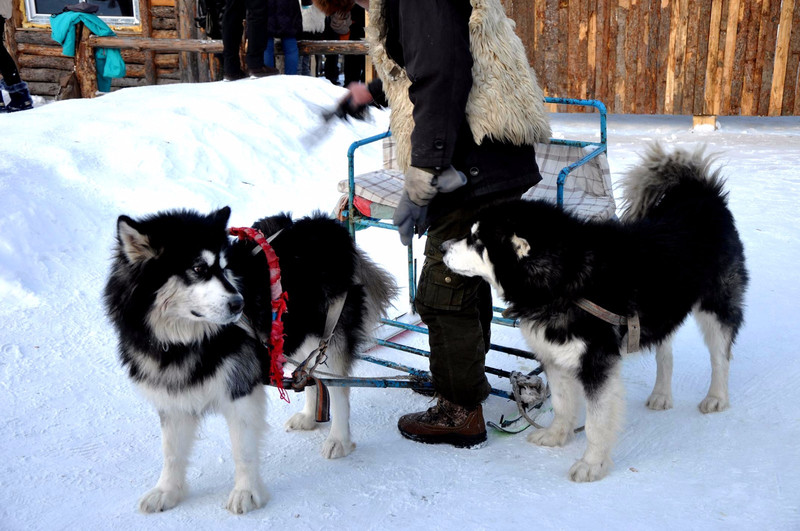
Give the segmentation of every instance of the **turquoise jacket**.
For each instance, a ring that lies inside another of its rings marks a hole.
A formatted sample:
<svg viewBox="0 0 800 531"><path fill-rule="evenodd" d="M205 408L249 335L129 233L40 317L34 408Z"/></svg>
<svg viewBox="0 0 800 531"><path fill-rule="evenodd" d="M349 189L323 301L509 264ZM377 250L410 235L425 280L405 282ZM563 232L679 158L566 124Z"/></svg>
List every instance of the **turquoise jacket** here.
<svg viewBox="0 0 800 531"><path fill-rule="evenodd" d="M81 22L93 33L99 36L115 36L114 32L98 17L93 14L68 11L51 16L51 38L62 45L62 54L71 57L75 56L75 26ZM125 65L119 50L115 49L95 48L95 57L98 74L98 90L102 92L110 92L111 78L124 77L126 72Z"/></svg>

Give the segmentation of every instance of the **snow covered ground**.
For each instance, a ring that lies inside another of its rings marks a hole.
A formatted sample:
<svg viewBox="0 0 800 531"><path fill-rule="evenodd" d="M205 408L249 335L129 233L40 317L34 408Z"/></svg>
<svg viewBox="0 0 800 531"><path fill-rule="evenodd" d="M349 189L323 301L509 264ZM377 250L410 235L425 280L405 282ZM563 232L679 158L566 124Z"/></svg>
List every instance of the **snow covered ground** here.
<svg viewBox="0 0 800 531"><path fill-rule="evenodd" d="M403 390L354 389L352 419L357 451L342 460L324 460L318 452L328 427L309 433L285 433L281 425L303 402L298 394L286 405L269 389L269 424L263 451L263 474L272 498L264 508L244 516L231 516L224 507L234 474L227 429L219 416L207 419L191 460L189 497L167 513L145 516L136 511L137 498L156 482L161 466L159 417L134 390L116 359L116 340L100 303L118 217L184 206L205 211L228 204L233 208L232 224L249 225L255 218L287 209L300 216L318 208L329 212L340 195L335 184L347 174L346 148L353 140L386 130L386 112L373 113L374 123L338 123L309 151L299 140L318 125L316 106L331 107L344 90L317 79L284 76L236 82L125 89L93 100L74 100L44 105L32 111L0 116L0 422L0 530L65 529L237 529L263 527L298 529L699 529L800 529L800 413L800 377L797 264L800 259L800 118L719 118L719 130L692 130L691 117L610 116L609 161L615 179L636 161L644 141L656 139L672 145L707 143L720 157L751 272L746 321L735 349L730 386L732 408L720 414L701 415L696 406L706 393L710 372L707 352L695 325L688 323L675 343L674 409L656 413L643 407L656 375L652 354L629 356L622 371L627 389L627 418L613 457L617 466L605 480L590 484L571 484L565 473L586 446L583 434L561 449L543 449L526 442L525 436L491 433L487 446L476 451L421 445L403 439L395 428L399 415L428 407L428 398ZM373 228L358 235L358 242L404 282L405 253L395 234ZM554 130L561 136L584 138L596 135L596 115L553 115ZM514 404L491 396L484 406L487 420L515 413ZM366 147L356 160L358 172L380 166L380 148ZM528 371L532 364L493 354L490 362ZM495 334L514 346L524 346L516 330L503 329ZM359 374L384 375L392 371L360 364ZM376 349L374 354L390 358L396 354Z"/></svg>

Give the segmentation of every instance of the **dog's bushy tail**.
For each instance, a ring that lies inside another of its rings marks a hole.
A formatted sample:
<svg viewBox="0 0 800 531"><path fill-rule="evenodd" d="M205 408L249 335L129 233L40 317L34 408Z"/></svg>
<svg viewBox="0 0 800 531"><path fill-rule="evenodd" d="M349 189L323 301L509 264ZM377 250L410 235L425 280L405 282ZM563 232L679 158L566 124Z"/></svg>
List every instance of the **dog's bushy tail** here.
<svg viewBox="0 0 800 531"><path fill-rule="evenodd" d="M692 150L677 148L669 153L660 143L653 143L648 146L640 164L629 172L620 183L622 191L622 211L621 220L626 221L634 221L644 218L653 207L657 205L668 191L686 179L705 181L710 186L721 191L724 183L719 170L712 170L711 166L716 160L714 156L705 154L705 146L700 146Z"/></svg>

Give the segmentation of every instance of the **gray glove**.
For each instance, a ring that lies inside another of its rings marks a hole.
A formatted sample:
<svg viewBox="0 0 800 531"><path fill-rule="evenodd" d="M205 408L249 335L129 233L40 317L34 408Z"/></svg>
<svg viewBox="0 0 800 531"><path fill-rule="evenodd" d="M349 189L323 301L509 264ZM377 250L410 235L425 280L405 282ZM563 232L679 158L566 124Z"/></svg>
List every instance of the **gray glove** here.
<svg viewBox="0 0 800 531"><path fill-rule="evenodd" d="M427 206L437 193L450 193L467 183L466 175L450 166L443 172L435 169L411 167L405 174L404 191L398 206L393 217L393 222L398 228L403 245L410 245L416 226L420 235L424 232L424 223L427 211Z"/></svg>

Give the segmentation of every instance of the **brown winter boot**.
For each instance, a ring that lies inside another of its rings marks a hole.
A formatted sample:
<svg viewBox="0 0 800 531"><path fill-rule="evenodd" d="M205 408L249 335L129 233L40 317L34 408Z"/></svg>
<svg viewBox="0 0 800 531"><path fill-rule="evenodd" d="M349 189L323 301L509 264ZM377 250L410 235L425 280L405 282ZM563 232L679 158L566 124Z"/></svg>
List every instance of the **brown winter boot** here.
<svg viewBox="0 0 800 531"><path fill-rule="evenodd" d="M401 417L398 422L398 429L404 437L414 441L432 444L448 444L458 447L466 448L480 446L487 440L487 434L481 404L470 410L448 401L442 397L438 397L438 403L424 412L408 414Z"/></svg>

